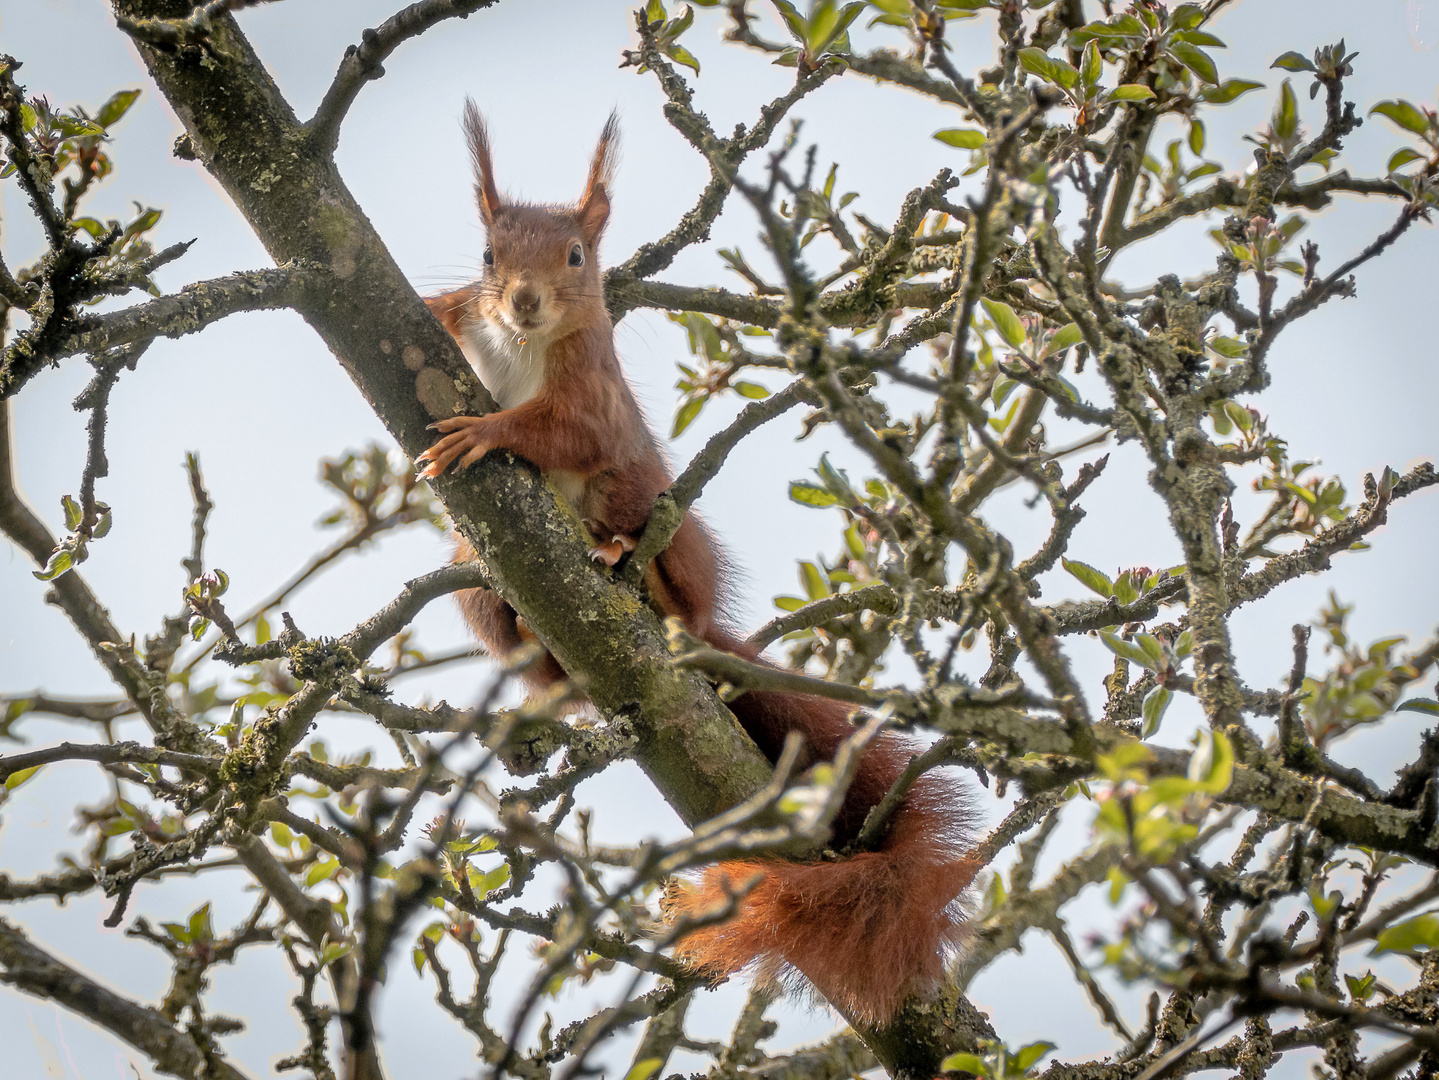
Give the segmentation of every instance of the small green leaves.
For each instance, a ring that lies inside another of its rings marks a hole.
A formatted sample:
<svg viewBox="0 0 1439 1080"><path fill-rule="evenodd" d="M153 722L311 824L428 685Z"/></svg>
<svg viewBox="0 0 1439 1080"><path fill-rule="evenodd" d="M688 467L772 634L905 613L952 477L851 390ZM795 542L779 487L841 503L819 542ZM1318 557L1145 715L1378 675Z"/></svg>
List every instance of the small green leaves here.
<svg viewBox="0 0 1439 1080"><path fill-rule="evenodd" d="M817 485L807 481L795 481L790 484L790 497L793 501L809 506L820 508L835 506L852 507L861 500L852 487L845 472L834 467L829 461L827 453L822 455L815 471L821 483Z"/></svg>
<svg viewBox="0 0 1439 1080"><path fill-rule="evenodd" d="M982 148L988 139L985 133L976 129L943 129L934 133L933 138L947 145L962 149L973 150Z"/></svg>
<svg viewBox="0 0 1439 1080"><path fill-rule="evenodd" d="M790 0L772 0L792 37L800 44L803 58L811 68L818 66L818 62L827 52L848 53L847 29L864 10L866 5L858 0L840 7L836 0L813 0L808 18L801 16Z"/></svg>
<svg viewBox="0 0 1439 1080"><path fill-rule="evenodd" d="M1164 671L1167 665L1164 647L1152 634L1136 634L1131 642L1107 631L1100 631L1099 635L1102 641L1110 651L1127 660L1157 673Z"/></svg>
<svg viewBox="0 0 1439 1080"><path fill-rule="evenodd" d="M1359 1003L1366 1002L1373 994L1376 987L1377 977L1373 971L1369 970L1361 977L1345 974L1345 982L1352 1000Z"/></svg>
<svg viewBox="0 0 1439 1080"><path fill-rule="evenodd" d="M966 1072L988 1080L1016 1080L1027 1075L1043 1056L1055 1048L1055 1044L1048 1042L1037 1042L1025 1045L1012 1052L999 1042L988 1041L981 1044L981 1054L960 1052L949 1055L940 1063L940 1072Z"/></svg>
<svg viewBox="0 0 1439 1080"><path fill-rule="evenodd" d="M210 903L206 902L192 913L185 924L172 922L162 923L162 927L173 940L182 945L190 945L208 943L214 940Z"/></svg>

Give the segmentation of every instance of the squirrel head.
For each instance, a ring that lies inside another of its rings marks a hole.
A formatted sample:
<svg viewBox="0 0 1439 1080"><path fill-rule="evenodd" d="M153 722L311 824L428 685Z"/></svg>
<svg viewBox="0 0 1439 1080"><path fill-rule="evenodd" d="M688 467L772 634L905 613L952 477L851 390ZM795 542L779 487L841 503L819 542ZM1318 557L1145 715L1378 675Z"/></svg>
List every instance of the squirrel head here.
<svg viewBox="0 0 1439 1080"><path fill-rule="evenodd" d="M480 315L524 338L530 336L559 337L605 313L597 258L598 246L610 212L608 189L614 171L618 148L617 116L610 114L594 154L586 186L578 202L572 206L534 205L507 201L500 196L494 177L489 137L484 120L472 100L467 100L463 119L475 174L477 203L488 235L475 305Z"/></svg>

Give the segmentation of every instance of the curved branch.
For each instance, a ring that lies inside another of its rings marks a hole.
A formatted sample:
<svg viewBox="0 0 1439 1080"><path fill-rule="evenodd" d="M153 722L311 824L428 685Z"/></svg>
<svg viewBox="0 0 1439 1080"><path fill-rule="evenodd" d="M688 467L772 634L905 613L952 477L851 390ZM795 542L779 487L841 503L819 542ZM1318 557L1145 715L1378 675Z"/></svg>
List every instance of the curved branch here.
<svg viewBox="0 0 1439 1080"><path fill-rule="evenodd" d="M384 76L383 62L402 43L421 34L439 22L452 17L467 18L469 14L493 4L497 0L420 0L394 15L377 28L363 30L360 45L348 47L335 76L315 114L306 126L312 145L327 157L333 154L338 142L340 125L365 83Z"/></svg>
<svg viewBox="0 0 1439 1080"><path fill-rule="evenodd" d="M24 992L55 1002L99 1025L148 1056L159 1071L179 1077L209 1076L219 1080L244 1080L245 1075L218 1056L212 1047L200 1048L189 1034L176 1029L162 1013L114 993L30 942L19 928L0 918L0 981Z"/></svg>

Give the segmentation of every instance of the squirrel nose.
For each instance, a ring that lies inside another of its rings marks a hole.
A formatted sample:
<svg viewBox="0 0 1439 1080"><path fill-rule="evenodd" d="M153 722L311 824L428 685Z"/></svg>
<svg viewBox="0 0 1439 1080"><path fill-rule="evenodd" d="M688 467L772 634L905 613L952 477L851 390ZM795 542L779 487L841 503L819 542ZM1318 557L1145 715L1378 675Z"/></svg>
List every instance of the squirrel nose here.
<svg viewBox="0 0 1439 1080"><path fill-rule="evenodd" d="M536 313L540 304L540 293L530 285L523 285L515 290L511 297L511 305L517 315L530 315Z"/></svg>

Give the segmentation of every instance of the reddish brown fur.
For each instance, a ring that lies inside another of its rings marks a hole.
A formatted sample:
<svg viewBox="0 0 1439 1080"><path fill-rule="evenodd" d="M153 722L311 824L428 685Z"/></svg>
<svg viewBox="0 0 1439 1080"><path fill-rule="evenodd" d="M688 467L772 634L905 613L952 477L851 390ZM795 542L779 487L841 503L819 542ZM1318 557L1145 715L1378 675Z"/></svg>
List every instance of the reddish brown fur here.
<svg viewBox="0 0 1439 1080"><path fill-rule="evenodd" d="M462 344L476 319L522 331L521 302L535 298L548 344L542 382L529 398L488 416L455 418L437 425L446 435L425 455L427 476L478 460L489 449L505 448L529 460L557 481L578 480L575 508L610 561L642 533L655 498L670 485L670 472L616 360L595 255L609 211L608 188L616 138L612 117L599 144L582 199L573 209L505 203L494 184L488 133L471 103L465 112L481 214L487 226L493 262L475 285L428 300L433 312ZM895 814L879 850L826 861L751 860L717 865L676 899L677 910L695 917L724 904L756 876L760 881L739 900L736 918L687 936L677 952L707 974L728 975L756 963L767 978L797 970L854 1022L882 1023L907 995L934 988L961 930L957 899L975 871L966 856L968 808L957 785L930 772L914 786ZM730 634L720 621L720 557L707 529L691 514L649 570L650 601L662 615L679 616L690 632L717 647L758 660L758 652ZM752 691L730 703L743 728L772 761L792 730L806 738L800 768L830 760L852 729L844 704L810 696ZM869 811L883 798L915 750L908 741L886 733L867 749L834 825L833 847L840 850L856 838ZM459 595L464 617L491 652L503 655L531 636L512 608L494 593L475 590ZM528 674L532 683L547 686L565 675L549 656ZM576 243L587 255L581 268L569 262ZM471 547L460 540L456 560L474 558Z"/></svg>

